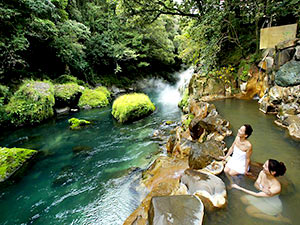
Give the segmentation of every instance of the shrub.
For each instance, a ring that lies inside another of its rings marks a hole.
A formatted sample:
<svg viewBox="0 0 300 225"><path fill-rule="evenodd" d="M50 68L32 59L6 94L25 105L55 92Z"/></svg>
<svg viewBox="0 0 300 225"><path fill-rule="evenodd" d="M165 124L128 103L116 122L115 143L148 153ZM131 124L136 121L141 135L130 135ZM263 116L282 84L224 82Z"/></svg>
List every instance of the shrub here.
<svg viewBox="0 0 300 225"><path fill-rule="evenodd" d="M56 80L55 78L55 83L62 84L71 83L75 83L79 85L85 85L85 82L81 80L79 80L75 77L71 75L66 74L59 76Z"/></svg>
<svg viewBox="0 0 300 225"><path fill-rule="evenodd" d="M5 105L3 104L7 104L8 100L11 95L10 90L9 92L9 87L5 86L0 84L0 106Z"/></svg>
<svg viewBox="0 0 300 225"><path fill-rule="evenodd" d="M45 81L26 81L13 96L10 100L6 108L10 121L16 126L24 124L31 124L38 123L54 115L53 108L55 102L54 97L54 91L52 83Z"/></svg>
<svg viewBox="0 0 300 225"><path fill-rule="evenodd" d="M117 98L114 102L112 108L112 114L118 121L123 123L123 122L135 120L148 115L152 113L155 109L155 107L147 95L140 93L132 93L134 94L129 94L123 95Z"/></svg>
<svg viewBox="0 0 300 225"><path fill-rule="evenodd" d="M79 100L78 106L81 108L90 108L103 107L108 105L109 103L110 93L107 89L107 88L102 86L93 90L89 89L85 89L82 94L82 95Z"/></svg>

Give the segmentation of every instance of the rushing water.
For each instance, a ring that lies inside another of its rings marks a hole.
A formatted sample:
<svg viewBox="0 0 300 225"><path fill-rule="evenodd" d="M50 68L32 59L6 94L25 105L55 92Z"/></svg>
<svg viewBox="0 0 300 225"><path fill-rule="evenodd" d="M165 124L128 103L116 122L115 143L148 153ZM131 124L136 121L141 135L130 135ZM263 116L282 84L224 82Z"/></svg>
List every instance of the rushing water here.
<svg viewBox="0 0 300 225"><path fill-rule="evenodd" d="M140 203L146 194L139 184L141 173L141 168L146 168L155 157L162 143L151 138L154 131L166 120L179 121L181 114L177 106L180 96L177 90L179 85L172 87L162 82L151 80L145 86L155 88L146 90L158 108L152 115L132 124L122 125L113 120L110 107L79 112L44 124L34 128L27 128L1 134L0 146L33 148L41 152L36 163L30 168L22 179L0 190L0 224L94 224L109 225L122 224L125 220ZM299 221L300 195L300 180L298 173L300 166L299 142L292 141L283 129L279 128L273 123L274 117L259 112L257 102L229 99L215 102L217 108L221 115L230 121L234 134L242 124L247 123L253 125L254 131L250 139L253 145L253 153L252 160L263 162L269 158L274 158L286 163L287 169L286 177L293 184L289 191L282 193L281 198L283 205L283 216L288 217L294 225ZM204 224L209 225L226 224L261 225L274 223L249 217L245 211L245 206L239 201L243 193L236 190L228 190L228 204L226 208L212 212L205 212ZM91 120L94 124L85 129L77 131L70 131L67 120L72 117ZM253 181L242 178L242 184L249 188L253 186ZM179 75L183 78L189 77L193 71L189 70ZM228 145L232 144L233 136L227 139ZM226 183L226 178L221 175Z"/></svg>
<svg viewBox="0 0 300 225"><path fill-rule="evenodd" d="M151 80L144 86L148 87L146 91L158 109L148 117L133 123L123 125L119 124L112 118L110 107L79 112L44 124L37 127L21 129L1 135L0 146L13 147L20 147L36 149L41 152L37 161L21 180L0 190L0 223L9 225L18 224L98 224L108 225L122 224L140 203L145 194L139 185L139 179L141 175L141 168L146 168L158 152L161 143L152 139L152 133L166 120L180 121L181 113L177 106L180 96L178 90L179 83L175 86L170 86L161 81ZM76 131L70 131L67 119L73 117L89 120L93 122L90 127ZM191 76L192 70L190 69L179 74L180 80L187 79Z"/></svg>

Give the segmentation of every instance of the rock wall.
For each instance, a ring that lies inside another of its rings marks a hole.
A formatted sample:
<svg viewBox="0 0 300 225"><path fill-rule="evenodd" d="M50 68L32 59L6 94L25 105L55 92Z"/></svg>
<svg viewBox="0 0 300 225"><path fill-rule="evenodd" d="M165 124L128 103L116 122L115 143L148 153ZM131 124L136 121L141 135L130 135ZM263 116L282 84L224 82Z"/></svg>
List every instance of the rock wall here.
<svg viewBox="0 0 300 225"><path fill-rule="evenodd" d="M261 111L267 114L268 113L275 114L279 120L274 121L278 125L287 129L290 136L296 140L300 140L300 63L300 38L279 43L274 49L267 49L264 54L264 58L260 63L261 68L267 72L268 76L268 83L269 85L261 99L259 101Z"/></svg>

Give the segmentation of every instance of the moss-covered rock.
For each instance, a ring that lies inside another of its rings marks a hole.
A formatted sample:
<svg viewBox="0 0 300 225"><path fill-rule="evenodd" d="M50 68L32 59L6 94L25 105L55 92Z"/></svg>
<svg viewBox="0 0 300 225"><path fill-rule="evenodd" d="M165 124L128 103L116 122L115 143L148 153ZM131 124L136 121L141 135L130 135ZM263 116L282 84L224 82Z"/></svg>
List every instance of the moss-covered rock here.
<svg viewBox="0 0 300 225"><path fill-rule="evenodd" d="M101 87L97 87L97 88L93 90L89 89L85 89L82 94L79 100L78 106L81 108L87 108L85 109L92 108L103 107L108 105L109 103L110 93L107 89L106 87L102 86Z"/></svg>
<svg viewBox="0 0 300 225"><path fill-rule="evenodd" d="M0 183L8 178L14 173L28 160L34 155L38 152L35 150L26 149L20 148L4 148L0 147Z"/></svg>
<svg viewBox="0 0 300 225"><path fill-rule="evenodd" d="M54 95L54 89L52 83L45 81L25 81L23 85L19 89L13 96L6 107L6 111L8 114L10 120L15 126L19 126L23 124L31 124L38 123L54 115L53 108L55 102Z"/></svg>
<svg viewBox="0 0 300 225"><path fill-rule="evenodd" d="M91 122L86 120L81 120L76 118L72 118L68 120L68 121L70 125L70 129L75 130L79 129L87 125L91 124Z"/></svg>
<svg viewBox="0 0 300 225"><path fill-rule="evenodd" d="M85 82L81 80L79 80L75 77L71 75L67 74L63 74L65 75L62 75L56 79L55 78L55 83L62 84L71 83L75 83L79 85L85 85Z"/></svg>
<svg viewBox="0 0 300 225"><path fill-rule="evenodd" d="M62 84L58 84L54 86L55 106L61 107L70 106L76 106L78 103L79 98L84 89L84 87L80 86L76 83L73 83L69 82L71 83Z"/></svg>
<svg viewBox="0 0 300 225"><path fill-rule="evenodd" d="M133 94L129 94L123 95L117 98L114 102L112 108L112 115L120 122L125 122L139 119L152 113L155 109L155 107L147 95L140 93L131 93Z"/></svg>

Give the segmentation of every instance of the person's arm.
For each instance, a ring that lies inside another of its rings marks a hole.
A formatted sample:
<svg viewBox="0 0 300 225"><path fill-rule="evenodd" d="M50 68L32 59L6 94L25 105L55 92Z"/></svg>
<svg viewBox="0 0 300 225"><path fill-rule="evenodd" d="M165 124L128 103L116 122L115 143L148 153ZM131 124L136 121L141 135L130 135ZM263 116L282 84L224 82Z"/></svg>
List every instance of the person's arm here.
<svg viewBox="0 0 300 225"><path fill-rule="evenodd" d="M259 192L254 192L239 186L237 184L233 184L232 187L242 191L248 194L258 197L271 197L275 195L280 193L281 189L280 183L279 185L274 185L270 188L269 189L263 188L263 190Z"/></svg>
<svg viewBox="0 0 300 225"><path fill-rule="evenodd" d="M220 156L219 158L223 160L227 160L225 159L232 154L234 146L237 140L238 136L237 136L229 149L226 155L224 156Z"/></svg>
<svg viewBox="0 0 300 225"><path fill-rule="evenodd" d="M251 191L242 187L238 186L237 184L233 184L232 187L233 188L240 190L248 194L258 197L269 197L271 196L266 193L262 191L258 192Z"/></svg>
<svg viewBox="0 0 300 225"><path fill-rule="evenodd" d="M260 185L261 183L263 172L264 171L261 171L258 176L257 180L255 181L254 186L259 190L261 190L262 189Z"/></svg>
<svg viewBox="0 0 300 225"><path fill-rule="evenodd" d="M248 172L248 168L250 163L250 159L252 154L252 146L250 143L250 146L246 153L246 157L245 168L245 173L243 174L247 175L252 174Z"/></svg>

